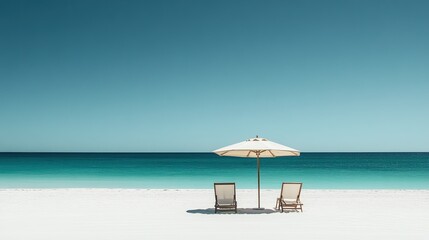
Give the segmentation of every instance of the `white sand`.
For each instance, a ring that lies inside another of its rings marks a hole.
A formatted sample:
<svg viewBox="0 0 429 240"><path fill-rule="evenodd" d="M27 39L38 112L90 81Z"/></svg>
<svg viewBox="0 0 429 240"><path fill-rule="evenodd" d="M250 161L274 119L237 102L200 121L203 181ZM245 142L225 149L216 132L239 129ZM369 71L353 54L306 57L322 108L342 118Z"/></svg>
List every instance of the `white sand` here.
<svg viewBox="0 0 429 240"><path fill-rule="evenodd" d="M125 189L4 189L0 191L0 239L9 240L20 239L59 239L63 240L74 239L163 239L273 239L277 237L283 239L429 239L429 190L303 190L302 199L304 206L304 212L254 214L249 210L241 209L239 214L213 214L214 197L212 190L147 190ZM251 208L256 206L256 190L237 190L239 208ZM262 205L271 211L280 190L262 190Z"/></svg>

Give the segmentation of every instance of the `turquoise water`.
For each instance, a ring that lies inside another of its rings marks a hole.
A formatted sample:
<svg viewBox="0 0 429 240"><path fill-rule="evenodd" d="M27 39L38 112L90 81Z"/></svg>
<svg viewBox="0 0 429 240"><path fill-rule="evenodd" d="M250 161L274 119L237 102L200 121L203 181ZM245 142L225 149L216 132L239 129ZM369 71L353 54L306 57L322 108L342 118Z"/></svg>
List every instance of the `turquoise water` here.
<svg viewBox="0 0 429 240"><path fill-rule="evenodd" d="M0 153L0 188L48 188L81 187L130 188L212 188L214 182L236 182L238 188L257 188L256 159L221 157L211 153L32 153ZM279 188L282 181L292 181L303 182L306 189L429 189L429 153L304 153L299 157L261 159L261 188Z"/></svg>

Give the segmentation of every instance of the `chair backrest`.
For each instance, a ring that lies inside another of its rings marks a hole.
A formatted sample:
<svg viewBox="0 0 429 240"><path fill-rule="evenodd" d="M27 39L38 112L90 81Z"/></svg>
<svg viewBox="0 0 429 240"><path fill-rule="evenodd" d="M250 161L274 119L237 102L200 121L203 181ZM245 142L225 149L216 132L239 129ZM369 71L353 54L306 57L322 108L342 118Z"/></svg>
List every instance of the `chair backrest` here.
<svg viewBox="0 0 429 240"><path fill-rule="evenodd" d="M235 187L235 183L214 183L214 188L216 201L220 204L234 204L236 191Z"/></svg>
<svg viewBox="0 0 429 240"><path fill-rule="evenodd" d="M299 199L302 187L302 183L284 183L286 182L282 183L281 196L282 199L290 199L297 200Z"/></svg>

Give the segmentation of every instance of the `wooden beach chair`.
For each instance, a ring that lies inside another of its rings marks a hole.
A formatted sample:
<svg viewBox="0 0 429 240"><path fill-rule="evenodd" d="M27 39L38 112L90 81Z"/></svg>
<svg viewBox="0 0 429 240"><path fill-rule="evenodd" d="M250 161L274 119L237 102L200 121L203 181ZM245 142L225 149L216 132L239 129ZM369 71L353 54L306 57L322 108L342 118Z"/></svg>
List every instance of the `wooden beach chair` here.
<svg viewBox="0 0 429 240"><path fill-rule="evenodd" d="M215 213L216 213L220 210L228 210L237 212L236 190L235 183L214 183L215 201Z"/></svg>
<svg viewBox="0 0 429 240"><path fill-rule="evenodd" d="M282 213L285 209L290 209L299 210L303 211L302 207L303 205L300 200L300 196L302 187L302 183L289 183L283 182L282 185L280 196L277 200L276 205L276 209L280 210L280 208Z"/></svg>

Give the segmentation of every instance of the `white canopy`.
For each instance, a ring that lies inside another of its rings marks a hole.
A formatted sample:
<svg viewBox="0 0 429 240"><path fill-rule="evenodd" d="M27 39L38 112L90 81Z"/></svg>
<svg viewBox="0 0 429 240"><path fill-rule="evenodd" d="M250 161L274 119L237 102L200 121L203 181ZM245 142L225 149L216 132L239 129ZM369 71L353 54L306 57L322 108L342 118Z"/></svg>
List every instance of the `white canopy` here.
<svg viewBox="0 0 429 240"><path fill-rule="evenodd" d="M265 138L256 137L234 144L216 150L213 152L221 156L245 157L254 158L258 157L257 155L258 153L260 158L268 158L284 156L299 156L300 154L299 150L294 149L274 142L270 141Z"/></svg>

